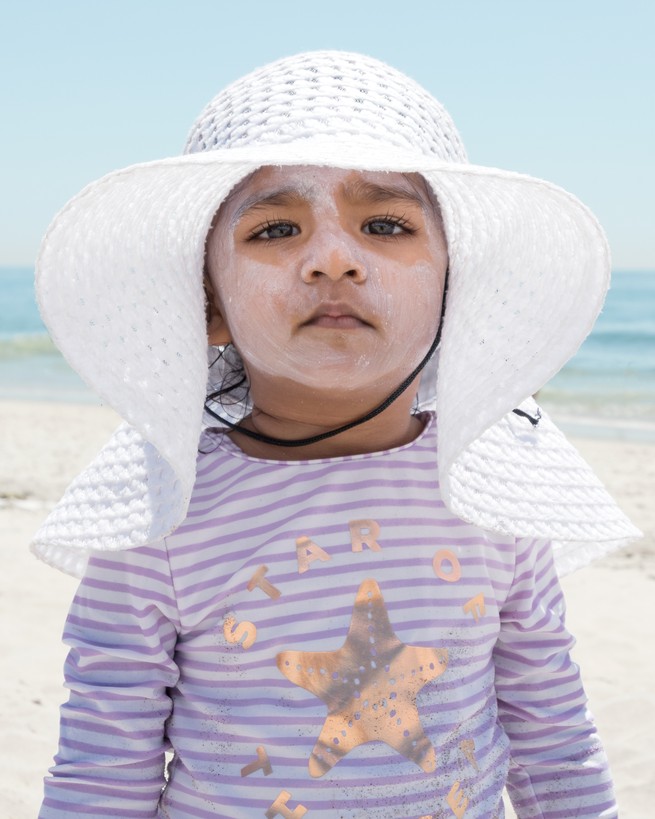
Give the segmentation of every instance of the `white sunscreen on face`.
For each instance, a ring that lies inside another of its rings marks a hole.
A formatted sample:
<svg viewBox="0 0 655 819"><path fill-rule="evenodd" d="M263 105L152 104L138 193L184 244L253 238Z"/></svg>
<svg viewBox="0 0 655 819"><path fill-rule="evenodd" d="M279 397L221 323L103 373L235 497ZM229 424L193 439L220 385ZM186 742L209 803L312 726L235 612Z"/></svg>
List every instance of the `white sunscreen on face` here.
<svg viewBox="0 0 655 819"><path fill-rule="evenodd" d="M264 168L255 174L220 214L208 244L208 265L220 306L251 379L282 379L305 385L310 391L358 392L387 382L392 390L422 358L436 333L446 261L445 243L438 218L425 217L416 236L373 237L362 228L362 213L383 221L393 208L387 203L358 206L344 193L353 182L408 184L401 174L370 174L326 168ZM294 225L294 237L276 238L266 233L267 226L282 224ZM243 213L235 226L233 217L246 199L253 201L260 192L263 204ZM268 204L276 190L295 191L290 205ZM259 236L240 230L245 221Z"/></svg>

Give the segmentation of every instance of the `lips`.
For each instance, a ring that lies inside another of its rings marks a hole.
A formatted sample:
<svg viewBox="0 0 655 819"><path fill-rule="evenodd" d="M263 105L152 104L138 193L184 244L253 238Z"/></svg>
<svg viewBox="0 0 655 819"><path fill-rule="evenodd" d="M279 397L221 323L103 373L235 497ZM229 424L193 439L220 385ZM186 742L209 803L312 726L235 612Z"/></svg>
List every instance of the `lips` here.
<svg viewBox="0 0 655 819"><path fill-rule="evenodd" d="M328 329L338 329L342 330L355 329L371 326L369 322L365 320L361 314L357 309L346 303L330 303L320 305L301 326L317 327Z"/></svg>

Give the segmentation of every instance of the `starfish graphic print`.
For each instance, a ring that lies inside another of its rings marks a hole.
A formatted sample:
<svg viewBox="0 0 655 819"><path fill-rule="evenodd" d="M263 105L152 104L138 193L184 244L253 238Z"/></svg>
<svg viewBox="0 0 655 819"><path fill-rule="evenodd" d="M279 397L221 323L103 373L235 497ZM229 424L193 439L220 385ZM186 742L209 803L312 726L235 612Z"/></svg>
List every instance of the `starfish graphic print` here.
<svg viewBox="0 0 655 819"><path fill-rule="evenodd" d="M301 651L283 651L277 655L278 668L286 678L320 698L327 706L328 714L309 760L309 774L314 777L322 776L355 747L371 741L382 741L429 773L436 769L436 754L422 727L416 704L416 696L426 684L440 676L447 668L448 652L444 649L404 645L396 636L389 619L383 597L375 580L367 579L362 582L357 593L346 640L339 650L321 652Z"/></svg>

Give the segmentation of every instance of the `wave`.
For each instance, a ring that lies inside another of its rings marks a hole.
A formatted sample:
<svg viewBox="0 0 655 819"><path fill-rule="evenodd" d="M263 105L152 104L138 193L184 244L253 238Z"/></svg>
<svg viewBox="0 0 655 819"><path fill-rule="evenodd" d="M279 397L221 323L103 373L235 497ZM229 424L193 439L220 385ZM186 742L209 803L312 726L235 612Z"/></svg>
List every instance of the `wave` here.
<svg viewBox="0 0 655 819"><path fill-rule="evenodd" d="M593 341L599 343L606 343L608 339L613 344L617 343L622 344L637 344L652 343L655 339L655 326L650 322L644 322L634 321L628 329L621 322L606 323L604 324L598 323L588 341Z"/></svg>
<svg viewBox="0 0 655 819"><path fill-rule="evenodd" d="M11 359L22 359L34 356L54 356L61 357L61 355L48 335L43 333L23 333L4 337L0 336L0 359L6 360Z"/></svg>
<svg viewBox="0 0 655 819"><path fill-rule="evenodd" d="M642 360L630 359L614 354L609 354L603 359L580 356L564 366L553 379L554 382L571 384L578 381L582 384L604 380L610 385L614 385L619 381L627 383L636 382L641 382L652 391L655 387L655 360L649 357Z"/></svg>

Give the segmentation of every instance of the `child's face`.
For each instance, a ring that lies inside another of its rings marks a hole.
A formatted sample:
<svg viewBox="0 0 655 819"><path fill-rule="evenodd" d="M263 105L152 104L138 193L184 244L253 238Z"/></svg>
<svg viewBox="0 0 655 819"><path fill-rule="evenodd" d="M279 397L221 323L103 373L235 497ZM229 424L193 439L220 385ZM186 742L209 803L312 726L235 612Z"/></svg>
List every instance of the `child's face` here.
<svg viewBox="0 0 655 819"><path fill-rule="evenodd" d="M207 243L207 264L216 311L209 328L210 341L216 345L232 341L243 358L255 406L274 387L303 387L309 396L378 392L383 397L396 387L423 358L438 329L448 251L441 221L423 179L415 174L368 172L303 166L262 168L241 183L221 207Z"/></svg>

